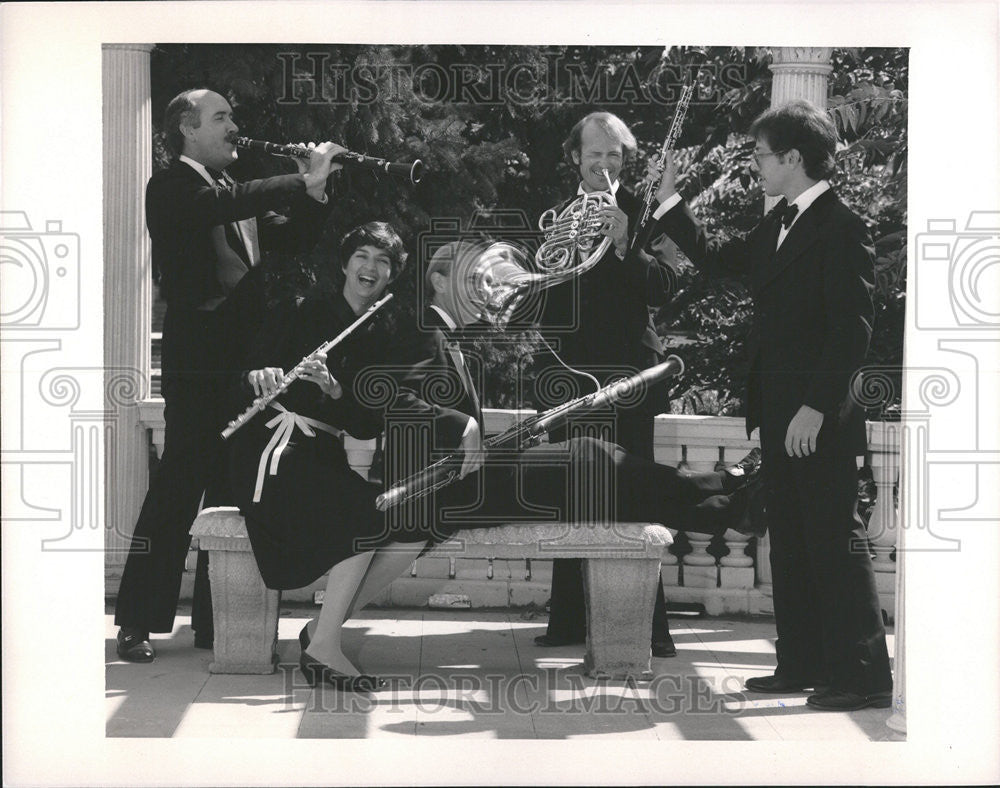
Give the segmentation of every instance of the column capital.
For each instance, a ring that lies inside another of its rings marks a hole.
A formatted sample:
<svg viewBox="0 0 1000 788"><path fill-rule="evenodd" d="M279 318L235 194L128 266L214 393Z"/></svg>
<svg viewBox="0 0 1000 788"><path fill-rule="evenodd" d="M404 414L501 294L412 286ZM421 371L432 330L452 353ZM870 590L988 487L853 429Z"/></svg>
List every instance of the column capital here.
<svg viewBox="0 0 1000 788"><path fill-rule="evenodd" d="M770 49L772 54L772 63L769 67L773 72L781 70L799 70L823 74L830 74L833 68L830 61L832 56L833 49L821 47L775 47Z"/></svg>
<svg viewBox="0 0 1000 788"><path fill-rule="evenodd" d="M771 106L776 107L796 99L804 99L819 107L827 106L828 80L833 70L831 60L833 49L818 47L771 47L772 62L769 67L773 74L771 89Z"/></svg>

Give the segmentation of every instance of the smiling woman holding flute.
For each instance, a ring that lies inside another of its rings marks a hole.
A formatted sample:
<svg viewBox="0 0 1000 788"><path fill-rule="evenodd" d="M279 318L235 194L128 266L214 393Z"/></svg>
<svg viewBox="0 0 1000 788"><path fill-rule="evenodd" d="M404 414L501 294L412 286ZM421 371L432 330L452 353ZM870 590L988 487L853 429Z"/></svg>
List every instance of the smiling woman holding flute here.
<svg viewBox="0 0 1000 788"><path fill-rule="evenodd" d="M370 561L371 553L360 550L361 541L379 537L383 520L373 504L382 486L367 481L351 469L340 438L345 430L358 439L376 438L383 430L383 415L345 394L358 370L385 360L390 342L383 315L375 314L390 296L384 296L385 289L404 267L406 256L401 239L387 223L372 222L351 230L340 243L339 261L344 283L339 292L311 295L285 308L272 310L247 361L252 369L242 376L243 404L256 396L255 403L227 427L233 492L245 519L258 566L268 588L287 589L305 586L330 571L323 614L308 653L303 650L302 669L311 683L329 683L343 689L377 689L378 679L362 675L340 650L340 628L354 592Z"/></svg>

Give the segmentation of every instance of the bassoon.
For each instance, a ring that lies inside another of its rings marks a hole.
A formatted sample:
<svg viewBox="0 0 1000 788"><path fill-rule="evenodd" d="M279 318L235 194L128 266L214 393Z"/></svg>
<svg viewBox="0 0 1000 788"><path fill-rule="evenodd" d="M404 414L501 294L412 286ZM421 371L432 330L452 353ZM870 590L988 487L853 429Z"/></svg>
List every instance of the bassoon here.
<svg viewBox="0 0 1000 788"><path fill-rule="evenodd" d="M487 451L502 449L518 452L539 444L544 435L566 423L568 419L582 413L610 405L669 376L682 374L685 365L679 357L671 355L663 362L633 375L602 387L596 391L572 400L524 420L505 431L485 440L483 448ZM457 481L463 458L461 453L454 453L397 483L376 499L377 510L385 511L406 501L421 497Z"/></svg>

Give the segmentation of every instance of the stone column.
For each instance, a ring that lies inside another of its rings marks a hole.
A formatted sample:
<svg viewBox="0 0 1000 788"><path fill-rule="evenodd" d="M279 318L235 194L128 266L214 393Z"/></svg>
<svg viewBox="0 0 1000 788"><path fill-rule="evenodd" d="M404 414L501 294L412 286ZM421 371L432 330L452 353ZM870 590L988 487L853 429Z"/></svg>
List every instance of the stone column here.
<svg viewBox="0 0 1000 788"><path fill-rule="evenodd" d="M152 171L150 62L151 44L106 44L102 46L104 219L104 356L107 392L121 389L110 381L125 376L134 382L134 396L109 402L116 428L109 433L106 458L105 521L106 573L118 575L148 483L148 443L145 430L140 426L137 402L149 393L151 313L151 284L149 243L144 221L144 190Z"/></svg>
<svg viewBox="0 0 1000 788"><path fill-rule="evenodd" d="M776 107L795 99L805 99L822 108L827 107L828 87L828 79L833 69L831 62L832 48L810 47L778 47L772 49L772 63L769 67L773 74L771 100L771 106Z"/></svg>

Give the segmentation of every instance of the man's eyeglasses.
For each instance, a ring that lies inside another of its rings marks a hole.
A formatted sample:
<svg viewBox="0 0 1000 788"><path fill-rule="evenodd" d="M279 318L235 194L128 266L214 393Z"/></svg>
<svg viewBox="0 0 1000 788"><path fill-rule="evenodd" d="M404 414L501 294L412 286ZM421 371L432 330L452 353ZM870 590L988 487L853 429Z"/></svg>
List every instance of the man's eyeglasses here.
<svg viewBox="0 0 1000 788"><path fill-rule="evenodd" d="M760 159L770 156L780 155L789 151L783 150L767 152L760 152L755 150L751 155L753 162L758 165L760 164Z"/></svg>

